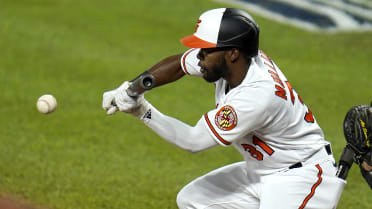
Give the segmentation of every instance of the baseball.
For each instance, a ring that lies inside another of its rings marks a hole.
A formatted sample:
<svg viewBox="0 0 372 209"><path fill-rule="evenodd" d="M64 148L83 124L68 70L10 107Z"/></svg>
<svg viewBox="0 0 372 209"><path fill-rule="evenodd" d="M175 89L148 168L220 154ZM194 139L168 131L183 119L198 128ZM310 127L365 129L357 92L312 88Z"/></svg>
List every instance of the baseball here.
<svg viewBox="0 0 372 209"><path fill-rule="evenodd" d="M47 114L51 113L55 110L57 106L57 102L54 96L50 94L45 94L38 99L36 104L37 108L40 113Z"/></svg>

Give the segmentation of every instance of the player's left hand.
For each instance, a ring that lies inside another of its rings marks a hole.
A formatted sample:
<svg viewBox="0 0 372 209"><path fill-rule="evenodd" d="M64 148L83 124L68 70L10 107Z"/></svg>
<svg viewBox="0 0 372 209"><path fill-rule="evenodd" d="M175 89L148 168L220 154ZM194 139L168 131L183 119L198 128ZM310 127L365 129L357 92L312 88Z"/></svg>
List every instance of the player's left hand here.
<svg viewBox="0 0 372 209"><path fill-rule="evenodd" d="M115 96L117 93L117 89L113 89L115 90L108 91L103 94L102 108L105 110L108 115L111 115L115 113L115 112L119 109L116 107Z"/></svg>

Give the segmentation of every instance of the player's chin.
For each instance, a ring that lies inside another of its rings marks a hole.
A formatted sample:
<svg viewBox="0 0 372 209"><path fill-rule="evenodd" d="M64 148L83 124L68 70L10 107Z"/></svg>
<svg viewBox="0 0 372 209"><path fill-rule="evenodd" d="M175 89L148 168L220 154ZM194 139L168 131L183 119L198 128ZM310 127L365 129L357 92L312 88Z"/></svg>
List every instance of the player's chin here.
<svg viewBox="0 0 372 209"><path fill-rule="evenodd" d="M210 83L218 81L220 78L220 76L215 75L217 74L211 73L210 73L206 70L204 70L203 75L203 77L206 81Z"/></svg>
<svg viewBox="0 0 372 209"><path fill-rule="evenodd" d="M218 80L219 80L219 78L206 75L207 74L203 74L203 78L208 82L210 83L215 82Z"/></svg>

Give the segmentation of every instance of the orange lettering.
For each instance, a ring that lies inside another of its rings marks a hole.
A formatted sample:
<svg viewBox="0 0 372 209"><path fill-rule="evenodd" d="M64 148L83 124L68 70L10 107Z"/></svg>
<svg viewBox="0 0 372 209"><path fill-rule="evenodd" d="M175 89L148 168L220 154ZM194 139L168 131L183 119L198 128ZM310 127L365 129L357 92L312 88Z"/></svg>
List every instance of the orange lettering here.
<svg viewBox="0 0 372 209"><path fill-rule="evenodd" d="M304 119L306 122L310 123L314 123L315 121L314 117L310 109L308 107L308 112L306 112Z"/></svg>
<svg viewBox="0 0 372 209"><path fill-rule="evenodd" d="M290 83L287 81L285 82L287 86L289 89L291 95L291 99L293 105L295 101L295 97L293 92L294 90Z"/></svg>
<svg viewBox="0 0 372 209"><path fill-rule="evenodd" d="M258 146L262 149L269 155L271 156L274 152L274 150L270 147L263 141L257 137L255 136L253 136L253 143Z"/></svg>
<svg viewBox="0 0 372 209"><path fill-rule="evenodd" d="M247 144L242 144L242 146L244 150L249 152L253 158L257 159L258 161L262 161L263 159L263 154L256 149L256 148L251 145Z"/></svg>
<svg viewBox="0 0 372 209"><path fill-rule="evenodd" d="M275 85L275 87L277 90L275 93L276 95L284 99L285 100L287 100L287 98L286 94L285 89L279 86L280 85Z"/></svg>
<svg viewBox="0 0 372 209"><path fill-rule="evenodd" d="M281 87L284 88L284 84L283 83L279 77L279 76L276 72L269 70L268 71L271 75L271 76L276 83L277 81L278 85L279 83Z"/></svg>

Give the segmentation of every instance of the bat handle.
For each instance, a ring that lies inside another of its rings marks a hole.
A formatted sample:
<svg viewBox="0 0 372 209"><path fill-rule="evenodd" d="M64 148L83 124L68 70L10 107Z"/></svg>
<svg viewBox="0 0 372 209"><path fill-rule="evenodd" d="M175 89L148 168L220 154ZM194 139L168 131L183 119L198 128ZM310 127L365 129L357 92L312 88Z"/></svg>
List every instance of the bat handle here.
<svg viewBox="0 0 372 209"><path fill-rule="evenodd" d="M152 74L147 71L146 71L135 79L131 81L131 85L129 87L126 91L128 95L132 97L136 97L148 90L153 89L151 88L155 87L155 78Z"/></svg>

